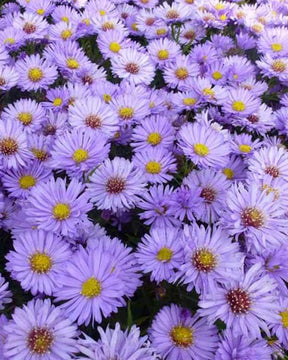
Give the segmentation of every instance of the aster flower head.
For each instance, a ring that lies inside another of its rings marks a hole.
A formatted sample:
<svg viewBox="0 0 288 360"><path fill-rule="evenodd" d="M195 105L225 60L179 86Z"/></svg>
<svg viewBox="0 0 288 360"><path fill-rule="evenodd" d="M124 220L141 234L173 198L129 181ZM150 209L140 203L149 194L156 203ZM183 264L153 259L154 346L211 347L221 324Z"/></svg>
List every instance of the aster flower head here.
<svg viewBox="0 0 288 360"><path fill-rule="evenodd" d="M280 316L280 317L277 322L273 325L272 330L272 334L276 335L279 342L283 344L285 349L287 349L288 345L288 302L287 297L281 297L279 298L278 307L278 312Z"/></svg>
<svg viewBox="0 0 288 360"><path fill-rule="evenodd" d="M11 320L4 327L6 338L4 346L4 354L8 359L15 360L21 356L22 360L28 357L32 360L38 360L40 356L44 360L56 360L60 358L71 358L72 354L77 352L76 341L76 337L78 334L77 328L69 319L65 318L60 308L52 305L50 299L43 300L37 299L29 302L21 308L16 308Z"/></svg>
<svg viewBox="0 0 288 360"><path fill-rule="evenodd" d="M265 54L260 60L256 62L257 65L260 69L263 75L269 77L276 77L281 81L287 81L288 79L288 61L287 57L283 57L275 58L273 57L269 54Z"/></svg>
<svg viewBox="0 0 288 360"><path fill-rule="evenodd" d="M10 50L15 50L19 48L23 43L23 34L21 30L17 29L12 26L8 26L6 27L0 31L0 43L5 49Z"/></svg>
<svg viewBox="0 0 288 360"><path fill-rule="evenodd" d="M114 211L126 208L126 209L133 208L139 200L137 194L143 190L146 184L141 170L134 167L134 164L123 158L116 157L112 160L106 159L102 165L94 171L90 178L90 183L88 184L88 188L92 202L100 209L110 209Z"/></svg>
<svg viewBox="0 0 288 360"><path fill-rule="evenodd" d="M285 40L287 38L288 34L287 28L283 27L276 27L274 28L267 28L259 37L257 45L260 52L264 54L269 54L272 58L284 57L288 55L288 49L287 44Z"/></svg>
<svg viewBox="0 0 288 360"><path fill-rule="evenodd" d="M79 325L84 324L87 326L92 320L92 324L96 323L101 323L103 317L106 318L113 312L117 312L117 309L125 304L123 297L125 293L124 286L118 275L118 271L113 271L113 266L111 261L114 257L108 252L99 252L96 250L87 250L80 248L70 259L69 266L62 270L62 275L58 277L59 288L56 292L56 301L65 301L61 306L65 313L72 321L77 321Z"/></svg>
<svg viewBox="0 0 288 360"><path fill-rule="evenodd" d="M181 234L180 230L171 226L165 227L154 227L150 232L144 236L139 244L136 253L136 257L143 273L151 273L150 277L151 281L155 281L158 283L164 280L171 282L173 279L177 270L182 265L183 251L181 244L178 239Z"/></svg>
<svg viewBox="0 0 288 360"><path fill-rule="evenodd" d="M165 2L156 8L155 13L158 17L163 19L164 20L168 23L173 23L183 21L188 19L192 15L192 11L191 7L187 6L186 4L182 4L178 2L175 2L170 5L168 2Z"/></svg>
<svg viewBox="0 0 288 360"><path fill-rule="evenodd" d="M174 304L163 307L154 319L149 332L149 337L153 346L158 350L159 354L168 360L184 360L189 359L210 360L214 359L214 352L216 349L218 340L216 327L213 325L211 326L207 325L206 319L200 319L198 315L191 316L190 311Z"/></svg>
<svg viewBox="0 0 288 360"><path fill-rule="evenodd" d="M227 329L231 329L234 336L242 335L251 339L261 338L261 329L269 336L269 325L276 322L280 317L277 313L278 304L277 303L277 297L274 291L277 285L271 281L268 276L259 276L262 274L259 271L260 266L257 264L253 266L237 280L231 280L230 283L224 283L213 292L213 299L209 293L201 295L199 305L201 309L199 311L200 316L206 317L209 323L213 323L216 319L220 319L225 322Z"/></svg>
<svg viewBox="0 0 288 360"><path fill-rule="evenodd" d="M17 84L19 80L19 75L15 69L14 67L5 66L0 68L0 90L8 91L9 90Z"/></svg>
<svg viewBox="0 0 288 360"><path fill-rule="evenodd" d="M234 134L231 139L231 152L232 154L241 155L244 157L251 157L254 152L260 147L261 147L261 143L259 139L257 139L253 140L252 136L248 134L242 133L240 134Z"/></svg>
<svg viewBox="0 0 288 360"><path fill-rule="evenodd" d="M178 144L186 156L192 160L194 164L204 168L211 166L218 168L222 165L227 162L227 157L229 153L229 146L223 135L214 131L211 127L198 123L187 123L181 127L178 133Z"/></svg>
<svg viewBox="0 0 288 360"><path fill-rule="evenodd" d="M182 239L184 252L184 261L176 275L176 279L180 279L180 282L186 285L189 292L195 288L198 293L213 293L217 287L217 284L239 278L243 270L244 257L240 252L238 244L232 242L227 233L220 227L214 227L208 226L206 230L203 225L199 227L196 223L189 227L185 225Z"/></svg>
<svg viewBox="0 0 288 360"><path fill-rule="evenodd" d="M48 295L52 295L58 286L58 275L62 272L62 268L67 265L67 261L70 259L71 253L68 244L51 232L46 232L42 230L30 230L18 235L16 239L13 243L14 249L7 254L6 258L8 261L6 267L11 273L12 278L20 282L22 288L26 291L30 290L33 295L40 293Z"/></svg>
<svg viewBox="0 0 288 360"><path fill-rule="evenodd" d="M179 55L180 55L180 48L178 44L173 41L166 38L162 39L159 39L151 41L147 48L153 62L159 66L160 68L172 61Z"/></svg>
<svg viewBox="0 0 288 360"><path fill-rule="evenodd" d="M9 283L5 281L5 280L0 273L0 310L3 310L6 304L8 304L12 302L12 292L9 290L8 289Z"/></svg>
<svg viewBox="0 0 288 360"><path fill-rule="evenodd" d="M75 226L81 222L87 222L87 217L86 213L93 207L88 201L88 196L84 189L83 184L74 179L67 185L66 181L58 177L55 181L52 177L48 182L39 184L33 188L27 200L28 202L25 211L27 215L27 219L36 225L40 229L53 232L57 234L66 235L70 235L74 233Z"/></svg>
<svg viewBox="0 0 288 360"><path fill-rule="evenodd" d="M43 17L37 14L34 14L30 12L24 12L23 14L19 13L14 17L13 26L17 29L21 30L22 34L22 37L26 39L26 40L30 40L32 39L34 40L43 39L47 34L49 24L47 22Z"/></svg>

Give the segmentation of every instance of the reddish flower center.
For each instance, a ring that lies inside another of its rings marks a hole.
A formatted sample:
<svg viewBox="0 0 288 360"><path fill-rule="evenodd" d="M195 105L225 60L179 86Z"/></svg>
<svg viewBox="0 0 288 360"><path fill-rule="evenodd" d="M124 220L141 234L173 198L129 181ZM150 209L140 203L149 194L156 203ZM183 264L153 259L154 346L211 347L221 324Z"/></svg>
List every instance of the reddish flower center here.
<svg viewBox="0 0 288 360"><path fill-rule="evenodd" d="M51 135L55 135L56 131L56 127L55 126L51 124L47 124L44 129L43 132L44 135L46 136Z"/></svg>
<svg viewBox="0 0 288 360"><path fill-rule="evenodd" d="M88 74L82 77L82 83L84 84L88 83L86 84L92 84L93 82L93 78L89 75Z"/></svg>
<svg viewBox="0 0 288 360"><path fill-rule="evenodd" d="M244 209L241 215L241 218L244 225L246 227L250 226L258 229L259 228L264 225L264 216L262 212L256 208L254 207L249 207L245 209Z"/></svg>
<svg viewBox="0 0 288 360"><path fill-rule="evenodd" d="M101 127L101 118L99 116L95 115L88 115L90 116L86 117L85 122L86 125L94 129L97 129Z"/></svg>
<svg viewBox="0 0 288 360"><path fill-rule="evenodd" d="M205 202L211 204L216 198L216 194L217 194L215 190L210 187L207 187L202 189L200 196L205 199Z"/></svg>
<svg viewBox="0 0 288 360"><path fill-rule="evenodd" d="M29 334L27 340L27 344L31 352L39 355L43 355L49 352L54 339L52 334L50 330L46 328L41 328L35 327Z"/></svg>
<svg viewBox="0 0 288 360"><path fill-rule="evenodd" d="M166 18L169 19L177 19L179 17L179 13L177 11L172 9L173 10L169 10L166 15Z"/></svg>
<svg viewBox="0 0 288 360"><path fill-rule="evenodd" d="M195 267L198 271L209 272L213 270L215 268L216 264L216 257L210 250L202 248L204 249L198 249L193 253L192 258L192 262Z"/></svg>
<svg viewBox="0 0 288 360"><path fill-rule="evenodd" d="M277 178L280 174L280 172L278 168L274 166L267 166L265 170L265 173L273 177L273 178Z"/></svg>
<svg viewBox="0 0 288 360"><path fill-rule="evenodd" d="M126 183L125 180L118 177L113 177L109 179L108 180L106 184L106 191L111 194L118 194L122 192L125 188L126 187Z"/></svg>
<svg viewBox="0 0 288 360"><path fill-rule="evenodd" d="M188 40L194 40L195 36L195 32L191 30L188 31L184 33L184 38Z"/></svg>
<svg viewBox="0 0 288 360"><path fill-rule="evenodd" d="M138 73L140 69L138 65L135 63L129 63L125 66L125 70L130 73L132 74L136 74Z"/></svg>
<svg viewBox="0 0 288 360"><path fill-rule="evenodd" d="M4 77L0 77L0 86L4 86L6 83L6 81Z"/></svg>
<svg viewBox="0 0 288 360"><path fill-rule="evenodd" d="M247 118L250 123L254 124L258 122L259 121L259 117L255 115L249 115Z"/></svg>
<svg viewBox="0 0 288 360"><path fill-rule="evenodd" d="M36 30L36 26L34 24L30 23L25 23L23 27L23 31L28 34L34 33Z"/></svg>
<svg viewBox="0 0 288 360"><path fill-rule="evenodd" d="M248 294L245 290L238 288L229 291L226 296L226 298L231 310L234 314L242 314L247 313L250 307L251 303L251 301Z"/></svg>
<svg viewBox="0 0 288 360"><path fill-rule="evenodd" d="M0 141L0 151L3 155L7 156L12 155L16 152L17 152L18 148L18 144L13 138L7 137L9 138L5 138Z"/></svg>
<svg viewBox="0 0 288 360"><path fill-rule="evenodd" d="M155 22L155 18L147 18L145 22L146 25L148 26L152 26Z"/></svg>

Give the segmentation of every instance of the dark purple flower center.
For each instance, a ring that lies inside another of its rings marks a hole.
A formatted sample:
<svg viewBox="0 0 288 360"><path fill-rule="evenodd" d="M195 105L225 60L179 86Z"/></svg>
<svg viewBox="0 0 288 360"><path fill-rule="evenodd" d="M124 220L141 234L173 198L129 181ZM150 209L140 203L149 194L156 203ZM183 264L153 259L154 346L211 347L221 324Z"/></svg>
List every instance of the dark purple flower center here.
<svg viewBox="0 0 288 360"><path fill-rule="evenodd" d="M125 66L125 70L130 73L132 74L136 74L138 73L140 69L138 65L135 63L129 63Z"/></svg>
<svg viewBox="0 0 288 360"><path fill-rule="evenodd" d="M259 117L255 115L249 115L247 118L250 123L254 124L258 122L259 121Z"/></svg>
<svg viewBox="0 0 288 360"><path fill-rule="evenodd" d="M205 202L211 204L214 200L215 202L216 196L216 191L210 187L206 187L208 188L203 188L201 192L200 196L205 199Z"/></svg>
<svg viewBox="0 0 288 360"><path fill-rule="evenodd" d="M100 128L102 123L101 122L101 118L99 116L95 115L88 115L90 116L86 117L85 122L86 125L94 129L96 129Z"/></svg>
<svg viewBox="0 0 288 360"><path fill-rule="evenodd" d="M34 353L41 355L48 353L50 349L54 339L52 334L50 330L46 328L41 328L35 327L37 328L32 329L29 334L27 340L27 344L31 352Z"/></svg>
<svg viewBox="0 0 288 360"><path fill-rule="evenodd" d="M249 309L251 304L251 301L248 294L245 290L238 288L231 290L227 293L226 298L231 310L234 314L242 314L246 313Z"/></svg>
<svg viewBox="0 0 288 360"><path fill-rule="evenodd" d="M155 22L155 18L150 17L152 18L147 18L145 22L146 25L148 26L152 26Z"/></svg>
<svg viewBox="0 0 288 360"><path fill-rule="evenodd" d="M111 194L118 194L122 192L125 188L126 187L126 183L125 180L118 177L113 177L109 179L108 180L106 184L106 191Z"/></svg>
<svg viewBox="0 0 288 360"><path fill-rule="evenodd" d="M2 86L6 84L6 81L4 77L0 77L0 86Z"/></svg>
<svg viewBox="0 0 288 360"><path fill-rule="evenodd" d="M277 178L278 177L280 173L279 169L275 166L267 166L265 170L265 173L273 177L273 178Z"/></svg>
<svg viewBox="0 0 288 360"><path fill-rule="evenodd" d="M82 80L83 84L90 84L90 86L93 82L93 78L89 75L88 74L84 76L83 75Z"/></svg>
<svg viewBox="0 0 288 360"><path fill-rule="evenodd" d="M46 136L51 135L55 135L56 131L56 127L55 126L51 124L47 124L44 129L43 132L44 135Z"/></svg>
<svg viewBox="0 0 288 360"><path fill-rule="evenodd" d="M34 33L36 30L36 26L34 24L30 23L25 23L23 27L23 31L28 34Z"/></svg>

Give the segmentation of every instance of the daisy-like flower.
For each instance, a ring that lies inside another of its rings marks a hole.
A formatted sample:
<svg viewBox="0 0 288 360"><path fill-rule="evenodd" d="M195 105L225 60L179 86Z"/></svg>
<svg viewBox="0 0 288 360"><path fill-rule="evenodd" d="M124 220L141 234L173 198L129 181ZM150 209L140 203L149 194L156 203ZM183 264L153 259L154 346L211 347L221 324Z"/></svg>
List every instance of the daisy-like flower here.
<svg viewBox="0 0 288 360"><path fill-rule="evenodd" d="M240 156L232 155L226 165L223 167L222 172L226 177L229 180L234 181L245 180L247 176L247 170L246 163L244 163L244 161Z"/></svg>
<svg viewBox="0 0 288 360"><path fill-rule="evenodd" d="M274 58L283 57L288 56L288 47L285 39L287 38L288 32L287 28L283 27L276 27L274 28L268 28L263 32L259 38L257 46L260 52L264 54L268 54Z"/></svg>
<svg viewBox="0 0 288 360"><path fill-rule="evenodd" d="M153 62L160 68L172 61L179 55L180 55L180 46L175 42L166 38L162 39L159 39L151 41L147 48Z"/></svg>
<svg viewBox="0 0 288 360"><path fill-rule="evenodd" d="M56 87L58 88L54 88L47 90L46 97L46 101L42 102L41 105L47 109L55 111L53 112L62 111L67 107L69 98L69 92L67 88L61 87Z"/></svg>
<svg viewBox="0 0 288 360"><path fill-rule="evenodd" d="M172 95L172 100L173 104L177 109L178 113L184 110L190 110L197 109L201 104L201 95L192 89L191 91L180 92L174 93Z"/></svg>
<svg viewBox="0 0 288 360"><path fill-rule="evenodd" d="M6 258L8 261L6 265L6 269L11 272L12 278L20 282L22 288L26 291L30 290L33 295L37 295L37 293L42 293L46 295L52 295L52 294L58 286L58 277L61 272L63 267L66 266L71 256L68 244L51 232L45 232L42 230L30 230L18 235L16 239L13 243L14 249L7 254Z"/></svg>
<svg viewBox="0 0 288 360"><path fill-rule="evenodd" d="M84 334L86 339L79 339L78 346L80 352L86 356L78 358L80 360L92 360L96 359L99 360L114 359L118 358L123 359L129 359L132 357L133 360L155 360L158 358L154 354L154 349L150 347L146 336L140 338L140 329L134 325L129 329L122 331L119 323L115 323L115 329L107 327L105 331L100 327L97 328L100 336L100 338L97 342L93 339Z"/></svg>
<svg viewBox="0 0 288 360"><path fill-rule="evenodd" d="M94 325L94 322L101 323L102 319L102 313L104 318L108 317L113 312L117 312L117 309L125 304L123 297L125 293L123 283L119 278L117 270L113 271L113 266L111 262L114 258L107 252L99 252L96 250L87 250L81 248L70 258L69 265L62 271L62 275L58 277L59 288L56 292L56 301L65 301L61 306L67 316L73 321L77 321L79 325L84 324L87 326L91 320Z"/></svg>
<svg viewBox="0 0 288 360"><path fill-rule="evenodd" d="M109 159L105 160L103 164L96 169L90 177L90 181L88 185L87 184L91 200L99 209L115 210L127 208L125 209L133 208L139 200L137 196L144 188L146 184L142 171L134 167L134 164L123 158L116 157L112 160Z"/></svg>
<svg viewBox="0 0 288 360"><path fill-rule="evenodd" d="M45 17L50 15L53 10L54 10L55 4L53 4L53 1L48 0L30 0L27 2L26 0L26 7L25 5L26 11L31 12L38 15Z"/></svg>
<svg viewBox="0 0 288 360"><path fill-rule="evenodd" d="M214 359L214 351L216 351L218 339L216 327L207 325L206 319L200 319L198 315L192 316L189 310L180 307L174 304L163 307L154 319L149 333L149 337L153 346L157 349L160 355L167 360L184 360L189 359L210 360Z"/></svg>
<svg viewBox="0 0 288 360"><path fill-rule="evenodd" d="M11 303L12 301L12 292L9 290L8 289L9 283L4 281L6 280L0 275L0 310L3 310L6 304Z"/></svg>
<svg viewBox="0 0 288 360"><path fill-rule="evenodd" d="M141 194L141 199L138 204L138 207L144 211L139 215L141 220L144 220L144 224L148 225L152 225L152 227L179 226L181 222L177 219L176 219L173 213L169 212L169 208L174 205L170 201L173 193L173 189L166 185L161 184L159 185L155 185L149 188L149 190Z"/></svg>
<svg viewBox="0 0 288 360"><path fill-rule="evenodd" d="M265 147L254 153L252 157L249 159L248 164L249 170L252 174L262 178L267 175L268 175L275 179L277 178L285 180L287 183L288 179L288 154L286 150L281 147L280 148L276 146L272 146L270 147Z"/></svg>
<svg viewBox="0 0 288 360"><path fill-rule="evenodd" d="M78 81L89 89L89 92L93 93L91 87L96 84L100 85L102 83L106 82L106 77L107 75L105 71L102 67L98 67L96 64L92 64L87 67L85 67L78 72L77 75L76 81Z"/></svg>
<svg viewBox="0 0 288 360"><path fill-rule="evenodd" d="M148 85L153 81L155 69L150 60L149 56L145 53L140 53L136 49L130 48L119 50L118 56L113 56L111 59L112 67L112 71L119 77L130 83L135 85L140 84L144 84Z"/></svg>
<svg viewBox="0 0 288 360"><path fill-rule="evenodd" d="M0 90L8 91L9 90L13 87L16 86L19 80L19 74L14 70L16 69L8 66L4 66L0 68Z"/></svg>
<svg viewBox="0 0 288 360"><path fill-rule="evenodd" d="M42 16L28 12L24 12L23 14L20 13L15 16L13 20L13 27L22 31L22 37L26 40L35 39L35 40L39 39L43 39L47 34L48 29L49 25L47 22Z"/></svg>
<svg viewBox="0 0 288 360"><path fill-rule="evenodd" d="M251 157L255 150L261 146L261 143L259 139L257 139L253 140L252 136L248 134L242 133L240 134L234 134L232 137L230 144L231 148L231 152L232 154L241 155L245 157Z"/></svg>
<svg viewBox="0 0 288 360"><path fill-rule="evenodd" d="M74 179L67 185L65 180L58 178L55 181L52 177L47 183L42 183L34 187L31 191L25 210L28 220L36 225L40 229L64 235L69 235L75 233L75 226L81 222L87 222L87 217L86 213L92 208L92 204L88 204L88 196L86 192L83 192L83 184Z"/></svg>
<svg viewBox="0 0 288 360"><path fill-rule="evenodd" d="M153 148L162 148L167 149L171 149L174 141L175 131L171 123L167 119L166 117L159 115L144 119L134 128L132 136L132 141L131 145L137 151L147 150Z"/></svg>
<svg viewBox="0 0 288 360"><path fill-rule="evenodd" d="M176 87L180 90L187 89L187 82L191 77L195 77L199 75L200 70L198 64L192 63L189 57L184 55L180 55L176 57L175 61L171 62L164 67L164 78L167 84L172 88L176 88Z"/></svg>
<svg viewBox="0 0 288 360"><path fill-rule="evenodd" d="M265 54L260 60L256 62L257 66L260 68L263 75L269 77L269 78L273 77L277 77L280 81L287 81L288 79L288 61L287 57L274 58L270 55L269 54Z"/></svg>
<svg viewBox="0 0 288 360"><path fill-rule="evenodd" d="M151 273L150 277L151 281L155 281L158 283L164 280L171 282L183 261L183 250L179 238L181 231L174 227L169 226L167 227L155 227L150 231L149 236L147 233L141 240L135 254L141 269L145 273Z"/></svg>
<svg viewBox="0 0 288 360"><path fill-rule="evenodd" d="M286 350L288 346L288 302L287 297L280 297L279 299L278 312L280 316L280 320L279 318L275 325L274 323L272 329L272 333L277 336L277 338L284 346Z"/></svg>
<svg viewBox="0 0 288 360"><path fill-rule="evenodd" d="M8 26L0 31L0 45L6 49L10 51L11 50L15 50L20 47L23 43L24 42L23 35L22 31L19 29L17 29L12 26Z"/></svg>
<svg viewBox="0 0 288 360"><path fill-rule="evenodd" d="M118 129L118 120L117 118L109 106L103 102L99 98L93 97L89 97L81 99L75 101L73 106L69 108L68 117L69 115L69 122L72 127L85 129L90 128L109 137L115 134Z"/></svg>
<svg viewBox="0 0 288 360"><path fill-rule="evenodd" d="M213 293L213 298L209 293L201 295L199 305L200 307L199 314L207 319L209 323L214 323L215 319L220 319L225 322L227 329L231 329L234 335L242 335L251 339L261 338L261 329L269 336L268 325L277 321L280 317L277 313L278 304L276 295L274 291L277 285L271 281L268 276L260 276L259 270L260 266L257 264L253 266L237 280L231 280L230 283L222 283Z"/></svg>
<svg viewBox="0 0 288 360"><path fill-rule="evenodd" d="M132 160L136 168L139 168L145 175L147 181L153 184L158 183L165 183L173 178L171 174L175 173L177 168L176 160L173 156L173 154L166 149L162 148L153 148L145 151L136 152Z"/></svg>
<svg viewBox="0 0 288 360"><path fill-rule="evenodd" d="M27 133L35 132L41 128L41 124L45 116L45 112L42 106L33 99L21 99L9 105L3 110L2 117L4 121L8 121L12 119L20 124L23 130Z"/></svg>
<svg viewBox="0 0 288 360"><path fill-rule="evenodd" d="M252 95L249 90L245 89L238 87L240 88L230 88L228 92L228 96L224 97L220 102L224 111L230 114L234 114L241 117L246 117L254 113L259 109L260 104L260 99L253 96Z"/></svg>
<svg viewBox="0 0 288 360"><path fill-rule="evenodd" d="M211 169L206 169L204 170L196 171L192 171L187 177L183 179L183 185L186 185L192 192L201 190L200 197L204 200L194 212L194 215L197 219L207 223L213 223L218 220L222 212L223 206L223 201L225 201L227 191L230 185L224 174L219 171L217 172Z"/></svg>
<svg viewBox="0 0 288 360"><path fill-rule="evenodd" d="M21 198L25 198L29 195L30 191L35 185L47 180L52 174L51 170L46 168L40 163L37 161L33 162L29 162L28 166L15 169L7 170L3 174L1 180L4 188L9 192L11 197Z"/></svg>
<svg viewBox="0 0 288 360"><path fill-rule="evenodd" d="M83 173L88 172L105 160L108 156L110 145L106 144L106 138L99 133L95 134L92 129L80 129L75 128L70 132L66 132L61 136L57 137L53 145L51 152L51 157L49 164L53 169L66 170L69 175L78 177L82 175Z"/></svg>
<svg viewBox="0 0 288 360"><path fill-rule="evenodd" d="M284 210L274 201L274 195L271 191L268 195L266 190L259 189L256 184L251 184L249 188L245 188L243 183L233 185L227 195L226 204L221 215L221 221L228 230L231 235L235 235L244 234L249 246L260 252L263 247L272 249L280 245L285 241L285 235L287 232L287 221L283 218Z"/></svg>
<svg viewBox="0 0 288 360"><path fill-rule="evenodd" d="M72 354L77 352L77 346L76 337L78 334L77 327L68 319L64 317L60 308L52 305L50 299L43 300L37 299L29 302L21 308L16 307L12 318L4 328L6 335L6 340L4 346L4 356L11 360L24 359L37 360L40 358L46 360L71 359Z"/></svg>
<svg viewBox="0 0 288 360"><path fill-rule="evenodd" d="M13 168L16 169L20 166L25 166L27 162L31 157L28 150L27 145L27 138L25 133L23 133L21 126L17 124L14 120L10 120L2 121L0 119L0 168L5 169L9 169Z"/></svg>
<svg viewBox="0 0 288 360"><path fill-rule="evenodd" d="M155 15L164 20L168 23L180 22L181 21L189 19L190 16L192 16L192 8L186 5L187 4L182 4L178 2L172 3L171 5L167 2L165 2L158 6L155 11Z"/></svg>
<svg viewBox="0 0 288 360"><path fill-rule="evenodd" d="M194 123L188 123L182 126L178 134L178 144L186 156L192 160L194 164L198 165L203 168L211 166L218 169L227 163L227 158L230 150L229 145L223 134L215 131L212 127L196 122Z"/></svg>
<svg viewBox="0 0 288 360"><path fill-rule="evenodd" d="M208 226L206 230L203 225L199 227L196 223L192 227L185 226L183 234L184 262L177 273L176 278L180 280L183 284L187 285L187 290L192 291L194 287L198 293L214 292L218 283L222 283L228 280L234 279L238 279L243 270L244 256L240 253L238 244L232 242L227 233L220 228Z"/></svg>
<svg viewBox="0 0 288 360"><path fill-rule="evenodd" d="M263 339L252 339L249 337L241 335L236 336L230 331L232 330L227 329L222 336L220 344L216 352L215 360L234 360L236 355L238 360L254 360L258 358L262 360L271 360L272 350L270 346L269 348L268 342Z"/></svg>
<svg viewBox="0 0 288 360"><path fill-rule="evenodd" d="M36 160L40 162L46 162L50 156L50 152L51 146L50 147L51 141L52 139L44 135L30 134L27 140L28 142L28 148L33 160Z"/></svg>

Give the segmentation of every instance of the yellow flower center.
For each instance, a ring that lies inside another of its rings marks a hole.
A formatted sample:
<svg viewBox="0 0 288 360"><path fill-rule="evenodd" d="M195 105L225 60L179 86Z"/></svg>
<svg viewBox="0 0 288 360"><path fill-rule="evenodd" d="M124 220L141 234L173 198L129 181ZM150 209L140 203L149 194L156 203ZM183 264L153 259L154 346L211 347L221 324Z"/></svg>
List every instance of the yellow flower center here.
<svg viewBox="0 0 288 360"><path fill-rule="evenodd" d="M42 9L39 9L36 11L38 15L39 15L43 16L45 12L45 9L41 8Z"/></svg>
<svg viewBox="0 0 288 360"><path fill-rule="evenodd" d="M73 159L76 163L80 163L86 161L88 157L88 151L87 151L83 149L76 149L72 157Z"/></svg>
<svg viewBox="0 0 288 360"><path fill-rule="evenodd" d="M107 94L104 94L103 97L103 99L105 103L109 103L110 102L112 98L111 95Z"/></svg>
<svg viewBox="0 0 288 360"><path fill-rule="evenodd" d="M138 31L138 27L137 23L133 23L132 26L131 25L133 31L137 32Z"/></svg>
<svg viewBox="0 0 288 360"><path fill-rule="evenodd" d="M115 26L114 25L112 22L106 22L102 24L102 30L105 31L109 30L113 30Z"/></svg>
<svg viewBox="0 0 288 360"><path fill-rule="evenodd" d="M275 43L271 44L271 49L275 52L280 52L283 48L282 44L278 43Z"/></svg>
<svg viewBox="0 0 288 360"><path fill-rule="evenodd" d="M7 43L8 43L12 45L15 43L15 39L10 37L8 39L7 37L4 41L5 46Z"/></svg>
<svg viewBox="0 0 288 360"><path fill-rule="evenodd" d="M101 283L93 276L90 278L82 284L82 288L81 295L82 295L89 298L93 298L98 296L101 294L102 288Z"/></svg>
<svg viewBox="0 0 288 360"><path fill-rule="evenodd" d="M222 171L225 176L226 174L227 179L231 180L232 179L234 178L234 171L230 168L224 168Z"/></svg>
<svg viewBox="0 0 288 360"><path fill-rule="evenodd" d="M20 188L24 189L28 189L36 184L36 180L33 176L29 175L27 175L20 177L19 182L19 184Z"/></svg>
<svg viewBox="0 0 288 360"><path fill-rule="evenodd" d="M119 109L119 113L118 111L120 117L125 120L130 119L133 117L134 113L134 112L133 108L129 107L123 107Z"/></svg>
<svg viewBox="0 0 288 360"><path fill-rule="evenodd" d="M147 142L152 145L157 145L161 142L162 138L161 134L160 133L152 132L152 134L151 132L147 138Z"/></svg>
<svg viewBox="0 0 288 360"><path fill-rule="evenodd" d="M27 344L31 354L34 358L34 355L32 354L36 354L36 357L40 356L41 357L45 354L49 354L51 347L53 343L54 339L53 335L49 329L45 328L35 327L30 332L27 337Z"/></svg>
<svg viewBox="0 0 288 360"><path fill-rule="evenodd" d="M245 153L249 153L252 149L252 148L251 146L246 144L241 144L243 145L239 145L238 148L241 152Z"/></svg>
<svg viewBox="0 0 288 360"><path fill-rule="evenodd" d="M109 48L112 52L117 53L120 51L121 47L117 42L112 42L111 44L110 42Z"/></svg>
<svg viewBox="0 0 288 360"><path fill-rule="evenodd" d="M29 125L32 121L33 117L31 113L27 112L22 112L18 114L17 119L23 123L23 125Z"/></svg>
<svg viewBox="0 0 288 360"><path fill-rule="evenodd" d="M225 5L220 3L218 3L214 6L216 10L223 10L225 7Z"/></svg>
<svg viewBox="0 0 288 360"><path fill-rule="evenodd" d="M285 311L281 312L280 313L281 318L283 326L283 327L288 328L288 310Z"/></svg>
<svg viewBox="0 0 288 360"><path fill-rule="evenodd" d="M70 207L68 204L62 203L57 203L53 208L53 214L54 218L61 221L66 219L69 218L70 214Z"/></svg>
<svg viewBox="0 0 288 360"><path fill-rule="evenodd" d="M153 161L151 161L146 164L146 171L151 174L156 174L160 173L161 169L161 164L159 162Z"/></svg>
<svg viewBox="0 0 288 360"><path fill-rule="evenodd" d="M187 106L191 106L195 105L195 104L197 100L194 98L184 98L183 100L183 104Z"/></svg>
<svg viewBox="0 0 288 360"><path fill-rule="evenodd" d="M72 31L68 29L64 30L61 32L61 38L64 40L66 40L72 36Z"/></svg>
<svg viewBox="0 0 288 360"><path fill-rule="evenodd" d="M198 271L201 271L208 272L214 269L216 265L216 258L214 254L210 251L207 249L199 249L194 252L194 253L192 257L192 262L195 267Z"/></svg>
<svg viewBox="0 0 288 360"><path fill-rule="evenodd" d="M156 34L160 36L163 35L165 35L167 33L167 29L165 28L159 28L156 30Z"/></svg>
<svg viewBox="0 0 288 360"><path fill-rule="evenodd" d="M213 98L215 94L215 92L210 88L204 88L203 90L203 94L207 96L210 96L210 98Z"/></svg>
<svg viewBox="0 0 288 360"><path fill-rule="evenodd" d="M232 109L235 111L240 112L244 111L246 107L245 104L241 101L234 101L232 105Z"/></svg>
<svg viewBox="0 0 288 360"><path fill-rule="evenodd" d="M39 252L37 252L34 254L29 258L30 262L31 269L35 272L41 274L46 273L50 270L52 266L52 262L50 257L47 254Z"/></svg>
<svg viewBox="0 0 288 360"><path fill-rule="evenodd" d="M187 327L179 325L174 327L173 328L170 333L170 336L173 342L176 346L186 348L193 344L193 330L189 327Z"/></svg>
<svg viewBox="0 0 288 360"><path fill-rule="evenodd" d="M223 15L219 15L221 16L219 17L221 21L223 21L227 20L227 15L225 14L221 14Z"/></svg>
<svg viewBox="0 0 288 360"><path fill-rule="evenodd" d="M223 77L221 73L222 72L216 71L214 72L213 72L212 76L214 80L218 80L222 78Z"/></svg>
<svg viewBox="0 0 288 360"><path fill-rule="evenodd" d="M263 30L263 25L259 24L256 24L251 27L254 32L259 33Z"/></svg>
<svg viewBox="0 0 288 360"><path fill-rule="evenodd" d="M61 106L63 101L62 100L61 98L55 98L53 102L53 105L57 107L57 106Z"/></svg>
<svg viewBox="0 0 288 360"><path fill-rule="evenodd" d="M209 152L209 148L206 145L199 143L193 145L194 152L199 156L204 157L208 155L210 151Z"/></svg>
<svg viewBox="0 0 288 360"><path fill-rule="evenodd" d="M157 55L160 60L164 60L168 59L169 55L169 54L168 50L162 49L164 50L159 50Z"/></svg>
<svg viewBox="0 0 288 360"><path fill-rule="evenodd" d="M279 60L275 60L271 66L274 71L277 72L284 72L286 69L286 65L283 61Z"/></svg>
<svg viewBox="0 0 288 360"><path fill-rule="evenodd" d="M157 254L157 260L158 260L162 262L169 262L171 260L173 253L174 252L170 249L166 247L164 247L160 249Z"/></svg>
<svg viewBox="0 0 288 360"><path fill-rule="evenodd" d="M181 80L185 80L189 75L188 70L186 68L182 67L181 67L177 69L176 68L175 74L177 78Z"/></svg>
<svg viewBox="0 0 288 360"><path fill-rule="evenodd" d="M44 152L46 151L40 149L32 148L31 150L35 157L40 161L44 161L46 160L48 156L47 152Z"/></svg>
<svg viewBox="0 0 288 360"><path fill-rule="evenodd" d="M99 12L101 16L105 16L106 15L106 11L104 10L99 10Z"/></svg>
<svg viewBox="0 0 288 360"><path fill-rule="evenodd" d="M65 16L64 15L61 19L63 22L68 23L69 23L69 18Z"/></svg>
<svg viewBox="0 0 288 360"><path fill-rule="evenodd" d="M29 80L31 80L33 82L39 82L43 77L43 72L40 68L36 67L37 68L31 68L28 72L28 76Z"/></svg>
<svg viewBox="0 0 288 360"><path fill-rule="evenodd" d="M76 59L70 58L68 58L66 62L67 67L70 69L75 70L73 69L77 69L79 68L79 64Z"/></svg>

